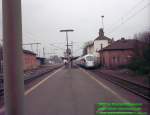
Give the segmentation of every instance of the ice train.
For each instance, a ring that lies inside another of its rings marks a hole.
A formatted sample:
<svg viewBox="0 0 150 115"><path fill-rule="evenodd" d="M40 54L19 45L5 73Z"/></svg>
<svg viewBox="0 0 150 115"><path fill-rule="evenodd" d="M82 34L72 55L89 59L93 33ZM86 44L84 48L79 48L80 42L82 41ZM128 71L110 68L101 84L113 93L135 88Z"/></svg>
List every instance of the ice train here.
<svg viewBox="0 0 150 115"><path fill-rule="evenodd" d="M81 57L80 57L76 60L76 64L82 67L87 68L95 68L101 65L100 64L99 58L98 58L95 56L91 54L86 54L88 55L85 55Z"/></svg>

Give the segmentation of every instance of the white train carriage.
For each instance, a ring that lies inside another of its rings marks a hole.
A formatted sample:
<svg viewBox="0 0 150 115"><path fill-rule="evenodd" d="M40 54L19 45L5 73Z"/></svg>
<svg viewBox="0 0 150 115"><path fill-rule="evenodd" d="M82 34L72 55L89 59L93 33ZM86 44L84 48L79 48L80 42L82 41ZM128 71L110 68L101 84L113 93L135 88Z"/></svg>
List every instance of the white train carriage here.
<svg viewBox="0 0 150 115"><path fill-rule="evenodd" d="M98 59L96 58L97 57L91 54L88 54L84 56L77 59L77 64L81 66L82 67L89 68L93 68L98 67L99 63Z"/></svg>

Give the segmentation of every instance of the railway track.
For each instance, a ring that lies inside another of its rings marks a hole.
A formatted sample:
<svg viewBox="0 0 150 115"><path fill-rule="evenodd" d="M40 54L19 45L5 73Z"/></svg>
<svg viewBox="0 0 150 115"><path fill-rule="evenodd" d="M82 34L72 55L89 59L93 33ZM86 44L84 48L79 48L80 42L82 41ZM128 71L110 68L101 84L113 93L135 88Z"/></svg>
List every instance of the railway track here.
<svg viewBox="0 0 150 115"><path fill-rule="evenodd" d="M113 75L111 75L104 73L101 72L96 70L91 70L94 74L99 75L100 75L100 77L113 83L131 92L149 101L150 101L150 88L145 86L143 86L139 84L134 83L120 78L116 77Z"/></svg>
<svg viewBox="0 0 150 115"><path fill-rule="evenodd" d="M30 72L24 74L24 82L25 84L28 83L28 82L33 80L37 78L50 72L54 71L54 70L59 68L63 66L61 65L53 67L52 68L48 67L42 68L38 70L34 70ZM4 94L3 84L3 80L4 79L0 78L0 96L3 96Z"/></svg>
<svg viewBox="0 0 150 115"><path fill-rule="evenodd" d="M57 69L61 67L61 64L60 66L56 66L51 68L43 68L39 70L35 71L37 70L27 73L28 74L24 74L24 81L25 83L34 79L41 76L53 71L53 70Z"/></svg>
<svg viewBox="0 0 150 115"><path fill-rule="evenodd" d="M4 79L0 78L0 96L2 96L4 91L3 86L3 80Z"/></svg>

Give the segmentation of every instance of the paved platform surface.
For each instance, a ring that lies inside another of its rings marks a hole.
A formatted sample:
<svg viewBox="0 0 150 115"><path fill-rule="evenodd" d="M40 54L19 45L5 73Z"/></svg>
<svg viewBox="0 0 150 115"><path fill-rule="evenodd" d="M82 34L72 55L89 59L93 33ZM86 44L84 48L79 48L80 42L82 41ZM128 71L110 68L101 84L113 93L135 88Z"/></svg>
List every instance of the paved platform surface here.
<svg viewBox="0 0 150 115"><path fill-rule="evenodd" d="M95 115L95 104L99 102L133 102L144 103L145 109L144 107L144 111L149 109L147 108L149 103L139 97L127 91L104 80L97 76L95 76L87 71L83 70L84 69L77 68L69 69L61 68L54 73L45 78L35 85L27 90L25 93L25 115Z"/></svg>

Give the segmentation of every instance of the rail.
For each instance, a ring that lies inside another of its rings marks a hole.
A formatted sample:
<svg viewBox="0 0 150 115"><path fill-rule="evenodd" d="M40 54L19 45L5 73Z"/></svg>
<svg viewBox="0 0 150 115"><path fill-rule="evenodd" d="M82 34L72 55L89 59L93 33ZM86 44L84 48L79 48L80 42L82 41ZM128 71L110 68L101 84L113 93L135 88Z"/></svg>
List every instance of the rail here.
<svg viewBox="0 0 150 115"><path fill-rule="evenodd" d="M139 84L131 82L132 81L129 81L116 77L113 75L109 75L109 74L94 70L92 70L92 72L99 75L100 74L101 74L101 78L105 79L117 85L118 85L123 88L141 97L149 101L150 101L150 88L148 87L143 86Z"/></svg>
<svg viewBox="0 0 150 115"><path fill-rule="evenodd" d="M26 82L33 79L43 75L47 73L51 72L56 69L60 68L62 66L56 66L52 68L43 68L39 70L35 71L33 71L24 75L24 81Z"/></svg>
<svg viewBox="0 0 150 115"><path fill-rule="evenodd" d="M4 93L3 84L3 80L4 79L0 78L0 95L1 97Z"/></svg>
<svg viewBox="0 0 150 115"><path fill-rule="evenodd" d="M48 68L44 67L46 68L42 68L38 70L34 70L25 74L24 75L24 82L26 83L31 80L35 79L41 76L53 71L54 70L59 68L63 66L62 65L58 65L60 66L56 66L51 68L46 67ZM0 79L0 96L3 96L4 94L3 82L3 78L1 76Z"/></svg>

